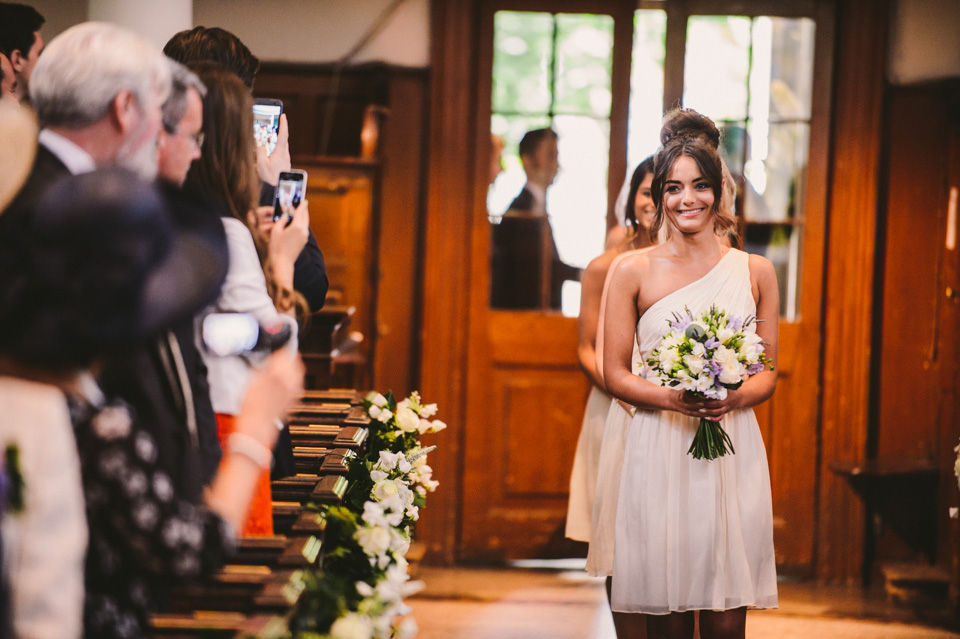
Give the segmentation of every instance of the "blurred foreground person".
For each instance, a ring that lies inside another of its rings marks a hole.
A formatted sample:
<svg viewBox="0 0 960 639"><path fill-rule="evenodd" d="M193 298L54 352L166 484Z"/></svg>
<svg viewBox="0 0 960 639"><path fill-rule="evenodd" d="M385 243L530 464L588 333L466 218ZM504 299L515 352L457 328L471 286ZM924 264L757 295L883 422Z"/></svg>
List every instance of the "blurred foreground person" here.
<svg viewBox="0 0 960 639"><path fill-rule="evenodd" d="M83 593L82 570L87 537L79 463L64 395L57 385L67 378L54 370L28 369L0 352L0 441L0 630L2 639L75 639L81 635ZM37 126L31 115L15 103L0 103L0 211L4 208L22 184L32 165L36 144ZM0 290L0 329L7 330L6 288ZM5 282L4 271L0 271L0 279Z"/></svg>
<svg viewBox="0 0 960 639"><path fill-rule="evenodd" d="M277 432L274 423L302 389L303 366L286 352L273 355L252 380L236 423L236 436L203 502L182 498L170 476L158 465L156 442L122 400L106 398L90 374L106 358L161 332L174 323L194 315L218 294L227 257L198 234L175 228L160 194L128 171L108 170L67 178L52 188L39 204L31 223L30 245L22 263L0 275L0 350L10 370L19 377L53 381L69 398L89 528L89 549L86 556L84 619L84 636L102 638L147 636L147 615L159 590L165 586L216 569L230 550ZM80 484L37 477L35 485L24 489L70 491ZM60 572L68 572L56 558L48 558L44 568L56 563ZM77 531L73 545L82 544L83 534ZM46 543L47 553L62 551ZM61 597L61 585L49 590ZM183 278L184 266L192 276Z"/></svg>

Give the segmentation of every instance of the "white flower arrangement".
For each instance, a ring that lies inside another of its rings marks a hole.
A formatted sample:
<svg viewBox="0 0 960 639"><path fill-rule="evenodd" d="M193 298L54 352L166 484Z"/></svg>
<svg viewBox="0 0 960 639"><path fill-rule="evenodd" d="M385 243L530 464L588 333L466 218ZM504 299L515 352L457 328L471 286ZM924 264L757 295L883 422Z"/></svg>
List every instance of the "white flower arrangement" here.
<svg viewBox="0 0 960 639"><path fill-rule="evenodd" d="M384 395L374 392L365 396L364 405L371 419L367 451L351 461L348 476L350 487L341 506L327 509L327 542L333 541L333 547L328 546L327 557L336 565L325 566L316 589L318 596L299 618L300 630L308 628L319 639L409 639L417 633L414 619L402 617L411 611L402 600L423 588L422 582L411 581L405 556L410 548L413 527L425 502L425 495L438 487L426 458L435 447L422 447L419 435L439 432L447 426L441 420L430 419L437 411L436 404L422 404L417 392L397 403L391 393ZM329 600L331 591L337 592L336 601Z"/></svg>

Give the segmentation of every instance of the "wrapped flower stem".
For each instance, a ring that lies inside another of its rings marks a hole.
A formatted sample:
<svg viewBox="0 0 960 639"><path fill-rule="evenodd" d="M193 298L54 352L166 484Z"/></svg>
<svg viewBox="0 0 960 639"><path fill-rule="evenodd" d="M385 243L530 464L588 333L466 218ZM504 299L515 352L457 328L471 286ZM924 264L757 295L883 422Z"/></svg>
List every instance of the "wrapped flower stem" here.
<svg viewBox="0 0 960 639"><path fill-rule="evenodd" d="M708 461L730 454L735 454L735 450L728 435L719 422L712 421L701 418L696 432L688 452L695 459Z"/></svg>

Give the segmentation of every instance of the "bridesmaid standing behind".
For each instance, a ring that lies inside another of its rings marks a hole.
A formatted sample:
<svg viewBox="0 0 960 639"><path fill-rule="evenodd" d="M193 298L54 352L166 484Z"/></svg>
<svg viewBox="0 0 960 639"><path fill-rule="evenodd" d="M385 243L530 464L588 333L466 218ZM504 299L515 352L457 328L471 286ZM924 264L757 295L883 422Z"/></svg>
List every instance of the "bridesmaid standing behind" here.
<svg viewBox="0 0 960 639"><path fill-rule="evenodd" d="M604 390L598 359L598 328L600 323L602 294L608 271L616 259L627 251L645 248L653 244L648 231L656 210L650 192L653 174L653 156L641 162L632 174L624 214L625 226L614 228L609 234L608 244L613 246L589 263L581 278L581 306L579 318L579 335L578 358L579 364L592 385L588 399L573 464L565 535L572 540L592 542L593 516L604 429L613 398ZM633 638L641 639L645 634L628 634L620 622L621 615L614 613L614 619L619 639Z"/></svg>

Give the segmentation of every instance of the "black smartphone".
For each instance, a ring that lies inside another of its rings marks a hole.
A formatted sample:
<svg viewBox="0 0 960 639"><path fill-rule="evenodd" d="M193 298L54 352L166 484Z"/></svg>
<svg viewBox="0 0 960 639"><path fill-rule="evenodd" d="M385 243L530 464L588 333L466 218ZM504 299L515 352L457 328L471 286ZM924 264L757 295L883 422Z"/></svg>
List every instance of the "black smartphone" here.
<svg viewBox="0 0 960 639"><path fill-rule="evenodd" d="M270 326L262 326L253 315L245 313L210 313L203 318L201 326L202 343L207 351L218 356L226 356L241 355L254 352L272 352L280 348L290 340L291 328L281 320Z"/></svg>
<svg viewBox="0 0 960 639"><path fill-rule="evenodd" d="M283 103L280 99L256 98L253 105L254 123L254 135L258 146L266 146L268 155L272 154L276 146L278 136L280 119L283 109Z"/></svg>
<svg viewBox="0 0 960 639"><path fill-rule="evenodd" d="M292 213L299 205L304 196L307 179L307 173L302 170L295 170L280 172L275 198L273 220L278 221L288 209Z"/></svg>

